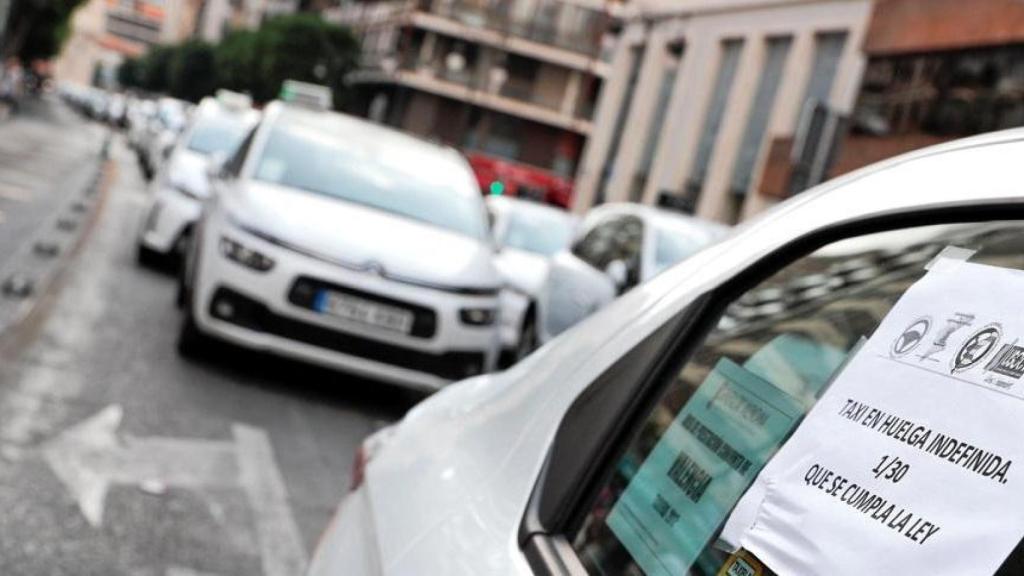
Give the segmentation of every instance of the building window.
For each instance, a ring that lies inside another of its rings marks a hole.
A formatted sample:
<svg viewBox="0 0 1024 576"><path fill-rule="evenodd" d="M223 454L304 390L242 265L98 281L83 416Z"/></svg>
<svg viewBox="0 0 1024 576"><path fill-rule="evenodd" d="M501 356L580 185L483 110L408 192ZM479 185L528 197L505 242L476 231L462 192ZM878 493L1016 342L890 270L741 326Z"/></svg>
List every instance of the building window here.
<svg viewBox="0 0 1024 576"><path fill-rule="evenodd" d="M838 32L820 33L815 36L815 55L805 97L805 102L817 102L828 103L832 87L846 41L847 32Z"/></svg>
<svg viewBox="0 0 1024 576"><path fill-rule="evenodd" d="M720 128L738 66L743 44L741 39L723 41L721 60L715 83L712 90L707 112L698 142L695 156L686 185L685 195L694 206L701 191L710 162L711 153Z"/></svg>
<svg viewBox="0 0 1024 576"><path fill-rule="evenodd" d="M655 152L666 117L677 75L680 60L678 52L682 52L680 46L668 47L673 53L669 54L662 76L657 100L649 126L648 133L630 193L630 200L636 202L642 199L643 190L646 185Z"/></svg>
<svg viewBox="0 0 1024 576"><path fill-rule="evenodd" d="M734 167L730 187L731 192L737 196L745 196L750 187L755 164L764 141L764 137L774 106L775 98L781 81L791 44L791 37L780 37L767 39L764 63Z"/></svg>
<svg viewBox="0 0 1024 576"><path fill-rule="evenodd" d="M628 117L643 60L644 45L638 45L630 48L629 76L626 85L621 105L618 111L606 159L602 166L601 176L594 203L596 205L604 202L606 195L606 188L612 172L618 153L626 121Z"/></svg>

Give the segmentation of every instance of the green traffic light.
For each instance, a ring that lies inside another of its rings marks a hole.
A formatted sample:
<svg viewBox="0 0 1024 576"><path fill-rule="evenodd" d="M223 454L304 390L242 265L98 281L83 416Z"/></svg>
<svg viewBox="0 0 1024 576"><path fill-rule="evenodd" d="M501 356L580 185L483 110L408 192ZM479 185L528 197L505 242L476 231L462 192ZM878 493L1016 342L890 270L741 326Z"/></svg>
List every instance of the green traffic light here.
<svg viewBox="0 0 1024 576"><path fill-rule="evenodd" d="M492 181L489 187L490 193L492 195L498 196L503 194L505 187L504 183L498 180L494 180L496 181Z"/></svg>

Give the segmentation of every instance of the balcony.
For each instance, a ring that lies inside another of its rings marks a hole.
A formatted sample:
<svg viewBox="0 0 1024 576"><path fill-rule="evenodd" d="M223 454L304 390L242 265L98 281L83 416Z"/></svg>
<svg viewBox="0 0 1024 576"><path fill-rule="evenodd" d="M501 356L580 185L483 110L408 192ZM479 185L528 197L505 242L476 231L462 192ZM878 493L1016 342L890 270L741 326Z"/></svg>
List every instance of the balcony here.
<svg viewBox="0 0 1024 576"><path fill-rule="evenodd" d="M455 21L472 28L486 29L497 33L567 50L590 57L596 57L600 54L602 37L609 22L609 16L602 12L555 0L542 0L525 10L522 1L512 0L418 0L419 10Z"/></svg>

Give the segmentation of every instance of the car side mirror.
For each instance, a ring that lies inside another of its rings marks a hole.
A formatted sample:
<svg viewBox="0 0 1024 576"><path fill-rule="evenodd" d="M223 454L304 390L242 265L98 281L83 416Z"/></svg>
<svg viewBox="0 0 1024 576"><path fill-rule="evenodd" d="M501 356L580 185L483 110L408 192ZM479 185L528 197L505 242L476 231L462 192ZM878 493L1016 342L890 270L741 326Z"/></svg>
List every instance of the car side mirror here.
<svg viewBox="0 0 1024 576"><path fill-rule="evenodd" d="M222 152L214 152L209 158L207 162L206 171L207 176L210 181L220 179L224 173L227 160L227 156Z"/></svg>
<svg viewBox="0 0 1024 576"><path fill-rule="evenodd" d="M615 259L608 263L604 270L605 275L612 281L618 291L622 291L626 286L628 279L628 270L625 262L619 259Z"/></svg>

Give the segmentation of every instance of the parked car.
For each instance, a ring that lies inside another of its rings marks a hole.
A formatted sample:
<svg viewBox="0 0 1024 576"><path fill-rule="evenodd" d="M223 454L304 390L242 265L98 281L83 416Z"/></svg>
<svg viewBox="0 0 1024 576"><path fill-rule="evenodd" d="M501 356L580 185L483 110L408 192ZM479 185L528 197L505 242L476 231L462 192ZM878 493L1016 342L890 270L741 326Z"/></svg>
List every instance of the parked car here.
<svg viewBox="0 0 1024 576"><path fill-rule="evenodd" d="M154 114L147 125L140 140L139 155L144 174L148 178L152 178L159 170L180 136L188 121L187 117L190 105L186 102L164 96L157 101Z"/></svg>
<svg viewBox="0 0 1024 576"><path fill-rule="evenodd" d="M309 571L310 576L437 574L455 575L598 574L662 573L716 575L740 544L720 538L723 525L773 453L801 435L800 420L814 405L827 403L827 415L847 398L821 394L859 346L881 326L897 301L925 275L935 256L951 245L974 252L969 266L1001 269L1001 280L959 284L1007 300L1024 267L1024 202L1016 169L1024 152L1024 130L1012 130L925 149L837 179L804 193L624 295L506 372L461 381L417 406L402 421L367 438L357 456L352 487L321 540ZM806 492L806 504L763 511L774 515L761 534L798 548L786 562L817 561L817 567L799 574L845 574L843 561L883 563L895 557L956 563L951 573L964 574L975 564L982 573L1015 574L1024 564L1019 532L997 514L972 520L969 506L944 517L947 534L921 545L805 481L803 466L795 483ZM878 342L868 339L871 360L904 354L924 339L914 364L938 346L936 377L950 380L943 385L1003 407L974 413L940 392L915 404L916 419L957 437L967 426L1020 409L1017 394L980 380L986 373L1010 383L1021 372L1009 364L1001 369L1011 377L989 372L998 334L965 295L935 292L931 318L940 330L925 340L908 318ZM929 469L958 479L977 478L972 498L998 506L1013 490L922 452L898 494L915 497L922 514L963 500ZM883 453L870 452L859 462L820 460L887 494L894 484L869 471ZM821 449L870 434L897 453L919 450L865 427L848 422L849 435L819 438ZM802 521L822 506L851 519L821 533ZM1017 456L1019 429L999 429L1006 458ZM975 554L974 547L999 539L1005 547L991 554ZM787 414L786 424L768 431L757 424ZM679 438L670 451L651 462L652 452ZM926 372L890 364L913 380ZM643 472L675 463L672 475ZM716 400L724 378L738 384ZM763 558L765 574L772 574L773 558ZM711 498L698 514L693 512L703 496ZM938 269L963 274L968 265ZM839 540L842 552L820 546ZM877 384L868 378L859 384L867 391ZM629 519L628 503L639 503ZM1019 335L1005 335L1008 347Z"/></svg>
<svg viewBox="0 0 1024 576"><path fill-rule="evenodd" d="M254 128L259 119L259 112L253 109L249 98L241 94L222 92L216 96L203 99L198 106L182 136L173 148L164 166L151 183L153 193L146 209L137 242L139 262L146 262L155 256L182 255L195 222L210 191L208 175L212 163L219 167Z"/></svg>
<svg viewBox="0 0 1024 576"><path fill-rule="evenodd" d="M213 193L196 228L195 242L184 267L185 316L178 348L185 355L200 353L210 337L425 390L437 390L450 382L492 370L498 353L498 294L501 282L494 264L483 199L466 161L455 151L353 117L276 102L267 107L260 124L212 182Z"/></svg>
<svg viewBox="0 0 1024 576"><path fill-rule="evenodd" d="M652 278L705 246L722 238L728 230L725 226L680 213L632 203L610 203L592 209L585 217L570 248L553 256L538 301L538 337L541 342L548 341L632 288Z"/></svg>
<svg viewBox="0 0 1024 576"><path fill-rule="evenodd" d="M532 201L500 196L488 196L487 203L497 252L495 262L504 282L501 298L501 332L503 364L515 363L537 348L536 304L547 275L549 258L564 249L572 238L577 218L562 209Z"/></svg>

